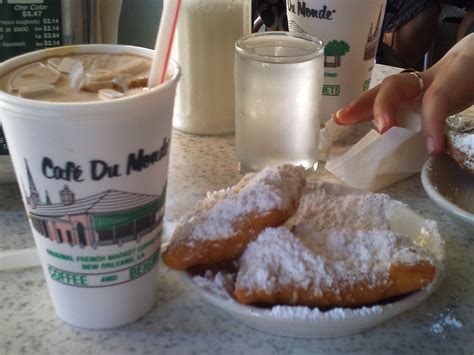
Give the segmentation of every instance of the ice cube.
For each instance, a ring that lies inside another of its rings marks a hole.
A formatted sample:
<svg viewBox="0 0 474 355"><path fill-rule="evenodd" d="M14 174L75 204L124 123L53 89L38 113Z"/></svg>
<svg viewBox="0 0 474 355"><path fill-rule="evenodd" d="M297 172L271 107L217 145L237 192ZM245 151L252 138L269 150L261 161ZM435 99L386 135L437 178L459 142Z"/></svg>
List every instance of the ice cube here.
<svg viewBox="0 0 474 355"><path fill-rule="evenodd" d="M20 88L32 85L41 84L55 84L60 77L60 73L52 67L45 65L41 63L34 63L19 70L11 77L9 83L9 87L10 91L15 92L19 90Z"/></svg>
<svg viewBox="0 0 474 355"><path fill-rule="evenodd" d="M92 58L89 57L89 56L85 56L79 59L82 64L84 68L84 69L88 69L92 64Z"/></svg>
<svg viewBox="0 0 474 355"><path fill-rule="evenodd" d="M111 80L103 81L89 81L87 79L81 87L81 90L92 92L97 92L102 89L111 89L115 86Z"/></svg>
<svg viewBox="0 0 474 355"><path fill-rule="evenodd" d="M85 78L81 87L81 90L93 92L97 92L102 89L110 89L114 88L114 81L113 83L114 76L112 71L107 69L96 68L91 70L86 73Z"/></svg>
<svg viewBox="0 0 474 355"><path fill-rule="evenodd" d="M77 60L69 57L64 57L59 64L57 68L58 71L62 73L69 74L73 67L78 63L80 63L81 62Z"/></svg>
<svg viewBox="0 0 474 355"><path fill-rule="evenodd" d="M100 69L105 68L110 60L111 57L109 56L100 56L98 57L94 57L93 56L91 66L90 64L91 69Z"/></svg>
<svg viewBox="0 0 474 355"><path fill-rule="evenodd" d="M24 86L18 89L20 97L30 98L54 92L55 90L55 85L41 83L43 84L36 84Z"/></svg>
<svg viewBox="0 0 474 355"><path fill-rule="evenodd" d="M87 72L86 75L87 78L92 81L103 81L108 80L113 78L113 74L111 70L98 68Z"/></svg>
<svg viewBox="0 0 474 355"><path fill-rule="evenodd" d="M61 62L61 58L54 57L56 58L49 58L47 62L48 66L49 66L55 70L58 70L58 68Z"/></svg>
<svg viewBox="0 0 474 355"><path fill-rule="evenodd" d="M124 96L124 93L111 89L100 89L98 93L100 99L107 100L116 99Z"/></svg>
<svg viewBox="0 0 474 355"><path fill-rule="evenodd" d="M135 60L128 61L116 67L115 69L117 72L129 74L137 74L143 71L147 68L147 66L144 60L138 59L133 59Z"/></svg>
<svg viewBox="0 0 474 355"><path fill-rule="evenodd" d="M143 88L147 86L148 82L148 77L142 76L144 77L136 77L129 80L128 85L130 89L139 88Z"/></svg>
<svg viewBox="0 0 474 355"><path fill-rule="evenodd" d="M114 87L114 89L119 90L117 91L123 92L127 91L129 88L129 83L131 79L131 76L126 74L116 74L112 81L113 81Z"/></svg>
<svg viewBox="0 0 474 355"><path fill-rule="evenodd" d="M70 87L75 90L78 91L80 90L84 82L84 77L85 77L83 65L81 61L76 61L72 66L70 69L69 75L69 79Z"/></svg>

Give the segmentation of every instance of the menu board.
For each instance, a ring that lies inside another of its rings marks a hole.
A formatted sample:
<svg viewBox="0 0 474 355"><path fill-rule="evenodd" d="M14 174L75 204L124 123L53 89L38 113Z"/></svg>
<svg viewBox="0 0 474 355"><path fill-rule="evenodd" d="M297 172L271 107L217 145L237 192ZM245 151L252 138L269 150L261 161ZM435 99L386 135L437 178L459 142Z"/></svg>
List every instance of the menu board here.
<svg viewBox="0 0 474 355"><path fill-rule="evenodd" d="M54 47L58 46L62 44L62 29L61 0L0 0L0 62L17 55L43 48Z"/></svg>

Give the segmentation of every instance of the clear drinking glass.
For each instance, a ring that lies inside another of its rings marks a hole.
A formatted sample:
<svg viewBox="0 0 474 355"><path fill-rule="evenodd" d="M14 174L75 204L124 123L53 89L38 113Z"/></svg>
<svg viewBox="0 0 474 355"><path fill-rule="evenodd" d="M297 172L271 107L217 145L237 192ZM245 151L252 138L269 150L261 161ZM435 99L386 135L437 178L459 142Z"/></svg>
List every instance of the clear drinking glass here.
<svg viewBox="0 0 474 355"><path fill-rule="evenodd" d="M236 104L236 146L240 172L255 171L268 166L290 163L304 166L307 170L312 168L317 162L320 123L319 118L323 77L323 44L321 40L308 35L285 32L266 32L245 36L236 42L235 66L234 73Z"/></svg>

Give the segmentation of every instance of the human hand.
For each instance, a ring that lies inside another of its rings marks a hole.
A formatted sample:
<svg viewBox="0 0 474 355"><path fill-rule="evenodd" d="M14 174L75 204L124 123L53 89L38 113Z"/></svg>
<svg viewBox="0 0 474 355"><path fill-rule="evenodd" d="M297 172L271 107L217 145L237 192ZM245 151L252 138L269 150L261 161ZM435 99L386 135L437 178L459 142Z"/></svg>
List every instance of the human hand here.
<svg viewBox="0 0 474 355"><path fill-rule="evenodd" d="M421 106L423 132L426 138L428 151L432 154L440 154L444 149L444 123L447 116L462 111L474 103L474 33L467 36L459 42L439 61L429 69L421 73L425 89L422 93L419 81L414 75L407 73L389 76L381 84L366 92L352 103L336 112L333 118L336 123L344 125L373 120L379 132L383 133L396 124L396 112L403 106Z"/></svg>

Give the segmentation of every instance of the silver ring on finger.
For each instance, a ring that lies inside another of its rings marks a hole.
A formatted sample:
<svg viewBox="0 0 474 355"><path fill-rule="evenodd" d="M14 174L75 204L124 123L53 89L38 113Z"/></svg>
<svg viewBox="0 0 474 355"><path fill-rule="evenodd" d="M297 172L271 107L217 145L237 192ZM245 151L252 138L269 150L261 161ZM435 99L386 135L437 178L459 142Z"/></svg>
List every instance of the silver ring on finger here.
<svg viewBox="0 0 474 355"><path fill-rule="evenodd" d="M410 68L409 69L405 69L400 72L399 74L401 74L405 73L410 74L416 77L418 81L419 87L419 94L416 99L418 99L423 95L425 87L425 84L422 77L420 72L414 69Z"/></svg>

